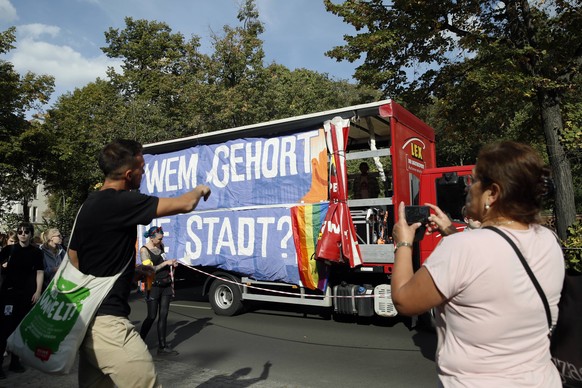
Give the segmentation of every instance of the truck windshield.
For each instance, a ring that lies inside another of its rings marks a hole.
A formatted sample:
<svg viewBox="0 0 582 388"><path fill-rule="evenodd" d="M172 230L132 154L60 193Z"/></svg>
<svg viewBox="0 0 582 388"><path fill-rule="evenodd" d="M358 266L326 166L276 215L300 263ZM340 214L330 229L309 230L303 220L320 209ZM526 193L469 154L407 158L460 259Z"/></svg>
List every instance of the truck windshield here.
<svg viewBox="0 0 582 388"><path fill-rule="evenodd" d="M455 222L465 223L464 219L463 210L465 203L466 196L471 180L470 175L458 176L457 173L446 173L441 178L436 179L437 204L441 209L444 212Z"/></svg>

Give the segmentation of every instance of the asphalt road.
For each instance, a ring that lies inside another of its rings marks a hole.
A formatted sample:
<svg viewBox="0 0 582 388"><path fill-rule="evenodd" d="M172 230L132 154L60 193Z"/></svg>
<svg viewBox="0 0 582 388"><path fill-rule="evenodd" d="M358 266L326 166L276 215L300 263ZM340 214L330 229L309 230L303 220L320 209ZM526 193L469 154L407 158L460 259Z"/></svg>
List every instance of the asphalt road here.
<svg viewBox="0 0 582 388"><path fill-rule="evenodd" d="M310 387L424 387L437 385L434 357L436 338L434 334L409 329L404 320L398 319L370 322L338 322L323 319L317 310L310 311L281 305L254 305L248 313L233 317L215 316L206 300L196 296L199 289L181 288L172 304L168 324L168 344L180 352L177 356L164 358L154 357L160 380L166 387ZM76 369L68 376L49 376L29 368L23 375L7 372L8 378L0 382L0 387L76 387ZM146 313L142 296L134 293L131 303L132 311L130 318L138 328ZM155 324L146 341L154 355L157 347Z"/></svg>

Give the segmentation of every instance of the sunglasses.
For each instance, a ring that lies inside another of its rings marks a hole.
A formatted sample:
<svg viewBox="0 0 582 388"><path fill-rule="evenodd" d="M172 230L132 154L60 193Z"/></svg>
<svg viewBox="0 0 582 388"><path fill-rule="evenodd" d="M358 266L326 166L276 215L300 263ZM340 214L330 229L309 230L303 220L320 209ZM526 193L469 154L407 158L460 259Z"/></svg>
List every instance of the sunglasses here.
<svg viewBox="0 0 582 388"><path fill-rule="evenodd" d="M31 233L31 231L29 230L18 230L17 233L19 235L27 234L25 235L27 235Z"/></svg>

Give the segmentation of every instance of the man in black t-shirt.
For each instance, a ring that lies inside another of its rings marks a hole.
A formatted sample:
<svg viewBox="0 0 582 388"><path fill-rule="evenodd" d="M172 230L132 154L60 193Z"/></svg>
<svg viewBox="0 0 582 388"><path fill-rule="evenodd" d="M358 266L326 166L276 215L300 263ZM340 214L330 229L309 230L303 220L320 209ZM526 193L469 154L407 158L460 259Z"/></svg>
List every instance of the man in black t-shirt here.
<svg viewBox="0 0 582 388"><path fill-rule="evenodd" d="M155 218L189 212L195 209L202 197L205 201L210 194L210 187L200 184L193 190L178 197L162 198L145 195L133 190L139 189L144 169L144 161L141 144L131 140L118 140L106 145L99 157L99 165L105 176L104 184L98 192L91 193L79 212L69 248L70 261L84 273L96 276L111 276L123 272L100 307L79 350L79 387L108 385L123 387L127 386L154 387L159 385L151 356L145 344L128 318L130 311L128 300L135 273L135 248L138 224L147 225ZM147 268L139 266L140 271Z"/></svg>

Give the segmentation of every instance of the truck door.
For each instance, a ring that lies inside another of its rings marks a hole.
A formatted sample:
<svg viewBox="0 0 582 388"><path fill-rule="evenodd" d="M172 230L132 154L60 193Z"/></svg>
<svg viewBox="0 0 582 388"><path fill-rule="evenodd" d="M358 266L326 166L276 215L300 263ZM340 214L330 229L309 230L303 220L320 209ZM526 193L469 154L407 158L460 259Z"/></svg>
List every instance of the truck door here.
<svg viewBox="0 0 582 388"><path fill-rule="evenodd" d="M462 231L467 227L467 223L465 219L464 209L467 192L472 180L471 174L473 166L461 166L459 167L453 167L429 169L425 170L421 176L420 199L420 204L429 203L437 205L443 212L449 216L457 230ZM425 236L420 243L420 265L425 261L432 252L442 237L438 232Z"/></svg>

